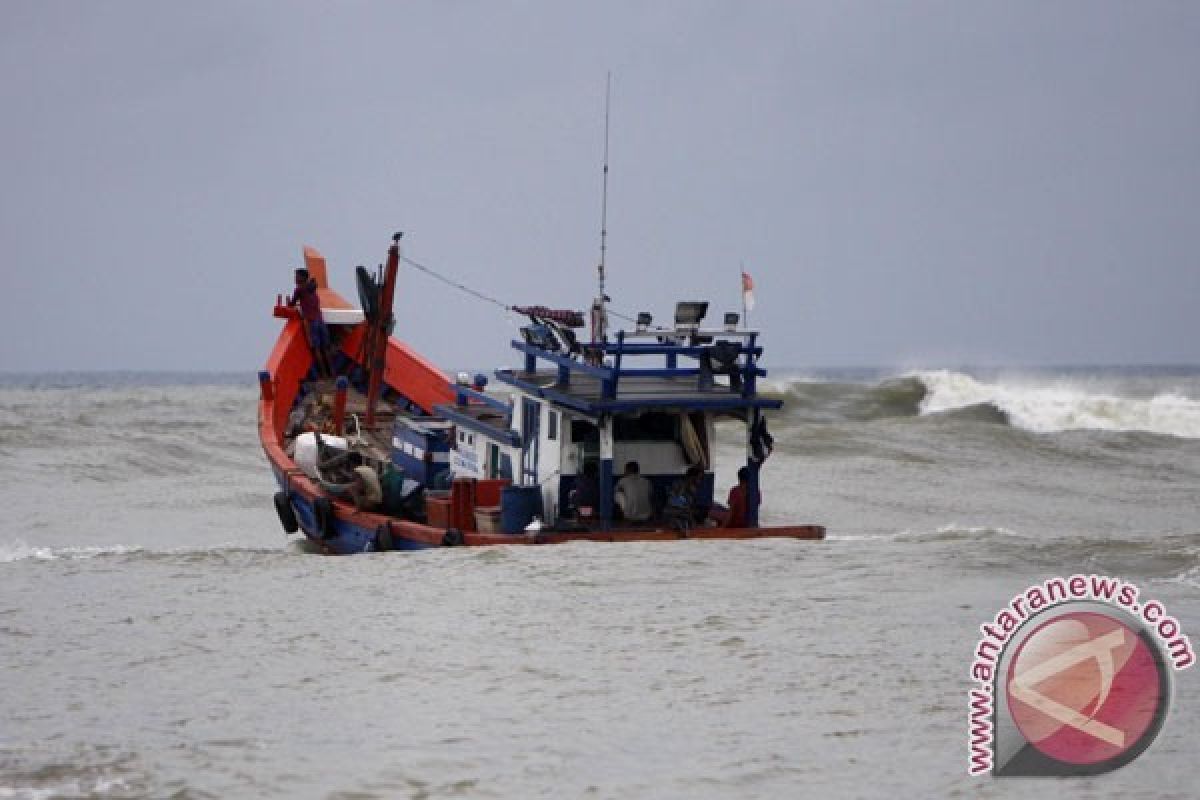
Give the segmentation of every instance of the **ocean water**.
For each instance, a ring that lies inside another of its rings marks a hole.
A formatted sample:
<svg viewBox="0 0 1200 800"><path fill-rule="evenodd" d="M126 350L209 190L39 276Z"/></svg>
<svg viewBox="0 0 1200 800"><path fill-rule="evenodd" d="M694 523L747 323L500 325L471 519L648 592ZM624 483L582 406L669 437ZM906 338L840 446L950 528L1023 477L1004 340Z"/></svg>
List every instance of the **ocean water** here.
<svg viewBox="0 0 1200 800"><path fill-rule="evenodd" d="M313 555L281 532L270 501L274 488L256 439L254 376L10 375L0 379L0 798L536 798L1049 797L1195 797L1200 670L1178 673L1171 713L1156 743L1134 763L1103 777L1034 781L967 777L967 695L978 628L1024 587L1056 575L1099 572L1135 582L1200 642L1200 369L853 371L774 374L768 388L788 404L771 422L778 446L763 471L764 521L827 524L829 540L612 544L458 549L331 558ZM729 486L743 448L737 426L720 427L718 487Z"/></svg>

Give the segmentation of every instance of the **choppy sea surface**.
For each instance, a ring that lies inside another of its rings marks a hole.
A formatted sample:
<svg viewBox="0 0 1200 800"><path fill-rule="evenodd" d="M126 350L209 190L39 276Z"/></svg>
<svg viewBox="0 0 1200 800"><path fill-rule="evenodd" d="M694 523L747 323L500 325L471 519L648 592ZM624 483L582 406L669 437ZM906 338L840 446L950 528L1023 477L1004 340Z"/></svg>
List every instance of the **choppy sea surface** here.
<svg viewBox="0 0 1200 800"><path fill-rule="evenodd" d="M463 798L1195 797L1200 729L1200 670L1178 673L1171 712L1159 738L1141 758L1111 774L1086 779L1006 780L967 777L967 675L981 625L1026 586L1056 575L1099 572L1135 582L1200 641L1200 368L1133 369L854 371L775 374L766 388L788 404L771 422L778 447L764 469L764 522L822 522L829 540L612 544L456 549L332 558L310 554L281 532L270 501L274 487L256 439L254 376L96 374L0 376L0 798ZM739 429L721 427L718 487L728 488L743 450Z"/></svg>

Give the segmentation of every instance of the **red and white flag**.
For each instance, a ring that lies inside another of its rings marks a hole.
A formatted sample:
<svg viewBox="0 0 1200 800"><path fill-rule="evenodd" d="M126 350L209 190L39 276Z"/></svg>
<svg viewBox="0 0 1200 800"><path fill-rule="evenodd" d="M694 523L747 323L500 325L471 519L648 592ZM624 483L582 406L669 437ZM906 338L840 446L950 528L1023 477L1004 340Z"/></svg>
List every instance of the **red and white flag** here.
<svg viewBox="0 0 1200 800"><path fill-rule="evenodd" d="M754 285L751 276L743 269L741 273L743 304L744 309L747 311L753 310L755 303L753 291Z"/></svg>

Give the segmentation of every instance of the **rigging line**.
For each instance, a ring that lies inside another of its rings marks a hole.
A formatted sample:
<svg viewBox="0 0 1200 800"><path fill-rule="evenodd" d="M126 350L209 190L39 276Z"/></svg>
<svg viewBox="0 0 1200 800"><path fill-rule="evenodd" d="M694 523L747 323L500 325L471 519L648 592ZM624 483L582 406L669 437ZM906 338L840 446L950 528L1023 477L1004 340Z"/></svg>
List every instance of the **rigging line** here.
<svg viewBox="0 0 1200 800"><path fill-rule="evenodd" d="M507 311L512 311L512 306L482 292L469 287L442 274L433 269L406 256L401 255L400 260L406 264L413 267L435 279L447 285L471 295L480 300L497 306ZM636 319L632 317L609 308L607 313L626 321L636 324Z"/></svg>
<svg viewBox="0 0 1200 800"><path fill-rule="evenodd" d="M495 305L507 311L511 310L511 306L493 297L476 290L443 275L429 267L402 255L401 260L405 263L450 286L473 296L481 300Z"/></svg>

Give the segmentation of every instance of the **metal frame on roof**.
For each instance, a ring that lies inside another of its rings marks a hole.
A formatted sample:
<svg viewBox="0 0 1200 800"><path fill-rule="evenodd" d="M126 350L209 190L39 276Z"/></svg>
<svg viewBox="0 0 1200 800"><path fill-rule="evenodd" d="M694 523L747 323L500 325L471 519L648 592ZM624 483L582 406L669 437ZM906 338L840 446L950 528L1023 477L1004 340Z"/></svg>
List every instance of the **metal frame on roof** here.
<svg viewBox="0 0 1200 800"><path fill-rule="evenodd" d="M750 409L779 409L783 401L757 396L756 379L768 373L756 364L763 351L756 344L757 332L731 332L729 336L741 336L744 340L738 347L738 369L742 382L741 391L735 391L721 384L701 386L702 370L694 366L679 367L680 356L698 361L706 355L704 345L682 343L671 338L653 343L626 342L624 331L617 333L616 341L594 345L593 349L612 357L612 365L589 364L561 352L547 350L531 343L514 340L511 347L525 355L525 370L496 370L495 377L500 381L551 403L590 417L652 409L673 409L707 411L732 411ZM624 366L626 357L664 355L664 366L652 368ZM640 380L641 392L622 394L622 379ZM554 372L537 372L537 364L540 360L554 365ZM587 392L574 390L579 380L592 384ZM655 392L650 380L662 378L661 391ZM684 387L694 379L695 391L687 391Z"/></svg>

